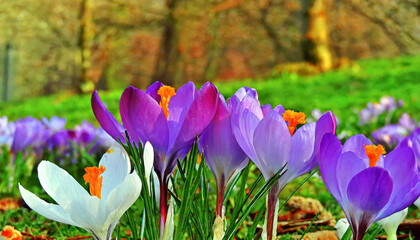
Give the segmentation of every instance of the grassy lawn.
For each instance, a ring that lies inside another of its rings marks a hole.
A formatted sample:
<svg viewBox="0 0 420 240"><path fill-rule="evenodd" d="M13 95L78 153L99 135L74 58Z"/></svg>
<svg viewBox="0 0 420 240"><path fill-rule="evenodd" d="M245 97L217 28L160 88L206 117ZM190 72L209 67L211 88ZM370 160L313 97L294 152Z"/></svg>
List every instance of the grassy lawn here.
<svg viewBox="0 0 420 240"><path fill-rule="evenodd" d="M416 119L420 120L420 56L405 56L391 59L362 60L350 67L318 75L305 77L291 73L287 73L267 79L247 79L239 81L225 82L215 82L221 93L227 97L231 96L237 89L244 85L257 89L262 104L269 103L273 105L281 104L286 107L306 112L308 116L310 111L317 108L323 111L331 110L343 121L357 121L354 112L366 106L366 102L374 102L384 95L391 96L404 100L405 105L403 109ZM68 126L73 126L85 118L92 122L96 122L90 107L90 95L75 96L63 95L55 95L53 96L43 97L5 103L0 103L0 115L7 115L12 121L25 116L44 117L50 117L54 115L66 117L68 121ZM117 116L119 99L123 90L115 90L107 92L102 91L99 93L102 100L107 104L110 111Z"/></svg>

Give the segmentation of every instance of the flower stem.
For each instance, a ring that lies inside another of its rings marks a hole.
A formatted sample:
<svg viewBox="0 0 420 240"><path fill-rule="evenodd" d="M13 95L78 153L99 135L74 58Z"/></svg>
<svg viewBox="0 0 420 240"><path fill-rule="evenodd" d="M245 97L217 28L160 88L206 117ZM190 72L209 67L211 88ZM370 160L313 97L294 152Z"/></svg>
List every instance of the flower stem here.
<svg viewBox="0 0 420 240"><path fill-rule="evenodd" d="M218 184L217 188L217 192L216 209L216 216L220 216L223 219L222 213L224 197L224 192L225 188L224 183L224 179L222 178L221 184Z"/></svg>
<svg viewBox="0 0 420 240"><path fill-rule="evenodd" d="M160 214L160 238L164 237L163 236L164 231L165 227L167 210L168 204L167 206L168 196L168 185L166 180L163 180L159 179L160 183L160 202L159 206Z"/></svg>
<svg viewBox="0 0 420 240"><path fill-rule="evenodd" d="M274 218L275 214L276 204L278 200L279 189L279 185L277 181L272 187L269 191L268 193L267 206L267 240L272 240L273 238L273 227L276 227L276 231L277 230L277 226L273 226ZM274 240L275 238L277 236L274 236Z"/></svg>

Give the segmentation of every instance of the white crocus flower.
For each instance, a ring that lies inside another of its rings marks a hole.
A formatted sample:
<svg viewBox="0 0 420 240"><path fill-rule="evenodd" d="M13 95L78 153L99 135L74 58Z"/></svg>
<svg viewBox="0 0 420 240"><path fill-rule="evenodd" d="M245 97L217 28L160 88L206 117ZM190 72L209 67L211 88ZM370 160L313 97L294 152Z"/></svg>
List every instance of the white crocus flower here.
<svg viewBox="0 0 420 240"><path fill-rule="evenodd" d="M395 213L377 222L383 227L387 235L387 239L390 240L396 240L397 238L397 231L398 227L404 219L406 216L408 212L408 208L407 208L403 210Z"/></svg>
<svg viewBox="0 0 420 240"><path fill-rule="evenodd" d="M130 173L131 169L129 157L123 148L119 146L112 146L102 158L98 167L86 168L85 182L89 183L90 194L71 176L67 172L51 162L43 161L38 165L38 177L43 188L59 205L46 202L24 188L19 184L19 188L23 199L29 207L41 215L52 220L72 225L83 228L92 234L96 240L109 240L118 221L125 211L131 207L137 199L141 190L141 180L135 172Z"/></svg>
<svg viewBox="0 0 420 240"><path fill-rule="evenodd" d="M343 218L339 219L335 226L336 230L336 234L338 238L338 239L342 239L342 238L347 230L349 226L349 222L348 222L347 218Z"/></svg>

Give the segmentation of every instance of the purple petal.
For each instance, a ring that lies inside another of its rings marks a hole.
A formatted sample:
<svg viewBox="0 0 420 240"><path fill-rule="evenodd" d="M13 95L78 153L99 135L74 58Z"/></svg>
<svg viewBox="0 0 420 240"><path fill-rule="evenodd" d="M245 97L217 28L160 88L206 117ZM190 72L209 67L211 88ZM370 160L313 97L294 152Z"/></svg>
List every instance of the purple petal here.
<svg viewBox="0 0 420 240"><path fill-rule="evenodd" d="M254 98L258 100L258 95L256 90L255 89L244 86L237 90L238 91L234 94L241 102L245 97L246 95L250 95L254 97Z"/></svg>
<svg viewBox="0 0 420 240"><path fill-rule="evenodd" d="M201 134L203 130L207 127L209 123L212 119L217 109L218 97L218 90L212 83L208 82L209 83L204 84L200 90L197 97L195 98L186 114L185 119L182 124L182 126L176 139L173 147L175 150L192 144L196 136Z"/></svg>
<svg viewBox="0 0 420 240"><path fill-rule="evenodd" d="M290 151L292 140L290 133L284 120L278 113L271 109L256 127L253 139L255 150L257 157L256 159L252 159L263 174L265 179L267 180L279 170L289 159ZM289 165L285 168L289 169Z"/></svg>
<svg viewBox="0 0 420 240"><path fill-rule="evenodd" d="M253 143L254 132L260 120L257 116L248 109L242 108L239 103L236 109L233 108L231 120L232 130L236 139L238 143L241 147L244 152L252 159L256 159L256 155ZM233 103L237 98L233 97Z"/></svg>
<svg viewBox="0 0 420 240"><path fill-rule="evenodd" d="M296 173L296 177L308 172L318 166L318 160L314 161L314 158L311 157L313 154L315 139L315 133L316 123L308 123L299 128L294 134L292 138L292 144L290 154L289 162L287 168L291 170L287 172L292 171Z"/></svg>
<svg viewBox="0 0 420 240"><path fill-rule="evenodd" d="M192 103L199 94L199 93L195 86L192 82L189 82L184 85L178 89L175 96L171 97L168 108L169 113L168 120L168 125L170 132L170 139L169 146L173 146L174 143L179 134L179 132L190 108Z"/></svg>
<svg viewBox="0 0 420 240"><path fill-rule="evenodd" d="M369 167L354 176L350 181L347 189L347 193L348 199L354 209L353 212L361 210L365 214L376 215L388 202L392 192L393 186L393 182L387 170L377 167Z"/></svg>
<svg viewBox="0 0 420 240"><path fill-rule="evenodd" d="M278 112L281 116L285 111L284 107L281 105L277 105L274 109L274 111Z"/></svg>
<svg viewBox="0 0 420 240"><path fill-rule="evenodd" d="M351 137L345 142L343 149L343 153L349 151L354 152L357 156L368 164L369 163L369 159L366 154L365 150L365 146L368 145L372 145L373 143L367 138L363 135L362 134L358 134Z"/></svg>
<svg viewBox="0 0 420 240"><path fill-rule="evenodd" d="M327 188L337 201L340 203L342 198L339 190L337 178L337 170L338 160L341 154L342 150L341 143L335 135L330 133L326 133L321 141L320 152L320 160L319 162L321 175L324 182Z"/></svg>
<svg viewBox="0 0 420 240"><path fill-rule="evenodd" d="M93 94L92 93L91 101L92 109L96 118L101 126L110 136L116 140L120 139L124 144L125 142L125 129L106 108L101 101L96 90L95 90Z"/></svg>
<svg viewBox="0 0 420 240"><path fill-rule="evenodd" d="M156 102L160 103L161 99L161 96L157 94L158 90L164 85L161 82L157 81L151 85L146 89L146 93L150 95L152 98L156 100Z"/></svg>
<svg viewBox="0 0 420 240"><path fill-rule="evenodd" d="M266 104L266 105L261 106L261 110L262 110L264 117L271 109L272 111L272 106L270 104Z"/></svg>
<svg viewBox="0 0 420 240"><path fill-rule="evenodd" d="M316 155L318 155L321 142L322 139L325 134L330 133L335 134L337 124L336 123L336 119L333 113L329 111L320 117L320 119L316 122L315 139L313 157L317 159L320 157Z"/></svg>
<svg viewBox="0 0 420 240"><path fill-rule="evenodd" d="M339 157L337 167L337 172L338 186L340 190L342 198L345 199L347 198L347 187L351 179L357 174L368 167L361 159L352 152L345 152Z"/></svg>
<svg viewBox="0 0 420 240"><path fill-rule="evenodd" d="M418 190L412 191L416 186L419 182L419 177L416 162L412 150L409 148L403 147L393 151L386 155L384 163L384 168L387 169L393 181L393 191L389 202L385 210L381 214L380 218L384 218L409 206L419 197L420 192Z"/></svg>
<svg viewBox="0 0 420 240"><path fill-rule="evenodd" d="M133 87L128 87L123 93L120 102L120 112L123 123L132 139L137 142L141 141L143 144L148 141L151 143L155 151L161 153L165 153L168 147L169 136L169 132L166 118L162 110L156 101L146 93Z"/></svg>

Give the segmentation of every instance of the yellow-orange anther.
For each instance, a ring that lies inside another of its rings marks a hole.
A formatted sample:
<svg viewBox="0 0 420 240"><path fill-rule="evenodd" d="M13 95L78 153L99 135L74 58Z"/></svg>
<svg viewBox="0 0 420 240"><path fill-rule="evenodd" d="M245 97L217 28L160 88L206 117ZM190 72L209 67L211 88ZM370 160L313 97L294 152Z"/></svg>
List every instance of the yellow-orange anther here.
<svg viewBox="0 0 420 240"><path fill-rule="evenodd" d="M369 160L369 167L374 167L381 156L381 155L387 153L382 145L374 146L376 145L366 145L365 148L366 155L368 156Z"/></svg>
<svg viewBox="0 0 420 240"><path fill-rule="evenodd" d="M115 151L113 149L109 149L105 152L109 154L113 152Z"/></svg>
<svg viewBox="0 0 420 240"><path fill-rule="evenodd" d="M0 236L4 238L6 240L22 240L22 234L12 226L6 225L2 231Z"/></svg>
<svg viewBox="0 0 420 240"><path fill-rule="evenodd" d="M162 88L161 86L157 92L157 94L161 96L161 100L159 104L163 111L167 119L168 119L169 112L168 111L170 98L175 95L176 95L175 90L175 88L169 86L163 85Z"/></svg>
<svg viewBox="0 0 420 240"><path fill-rule="evenodd" d="M284 120L288 122L288 128L291 135L292 137L294 133L298 124L305 124L306 115L304 113L300 112L295 112L292 110L286 110L285 113L282 114Z"/></svg>
<svg viewBox="0 0 420 240"><path fill-rule="evenodd" d="M101 189L103 185L102 183L103 181L103 176L99 176L106 170L101 164L100 167L86 167L85 169L86 173L83 177L85 181L85 184L89 183L90 194L93 196L97 196L100 200L101 198Z"/></svg>

